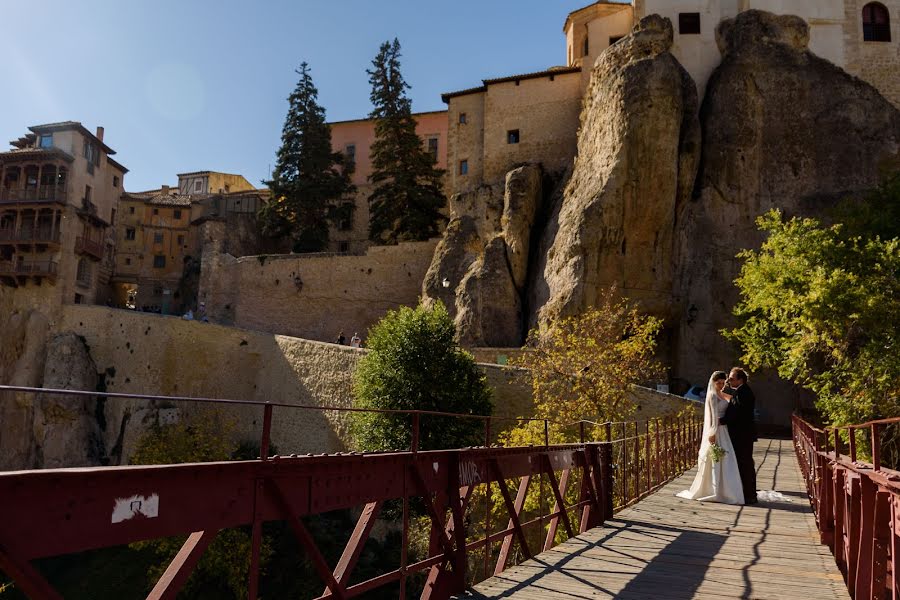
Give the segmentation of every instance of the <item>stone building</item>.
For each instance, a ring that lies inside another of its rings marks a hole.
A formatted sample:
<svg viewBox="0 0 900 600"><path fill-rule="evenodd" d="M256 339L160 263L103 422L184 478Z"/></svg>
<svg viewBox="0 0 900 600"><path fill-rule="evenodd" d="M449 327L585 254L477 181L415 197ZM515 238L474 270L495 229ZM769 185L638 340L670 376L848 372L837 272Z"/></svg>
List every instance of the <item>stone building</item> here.
<svg viewBox="0 0 900 600"><path fill-rule="evenodd" d="M375 139L375 121L370 119L330 122L333 151L342 153L354 166L352 181L358 190L353 197L346 200L341 208L345 216L329 233L330 245L329 250L333 252L363 252L370 246L369 237L369 216L368 197L373 191L368 179L372 172L370 148ZM448 132L447 111L420 112L413 115L417 123L417 133L435 158L437 168L447 169L447 148Z"/></svg>
<svg viewBox="0 0 900 600"><path fill-rule="evenodd" d="M481 86L442 95L448 106L448 194L471 191L483 184L498 184L509 170L524 162L541 163L547 172L563 172L574 160L582 99L595 61L604 50L629 33L635 23L645 16L656 13L671 20L675 29L672 53L692 76L702 100L709 77L721 59L714 28L723 20L752 9L799 16L810 24L810 50L873 85L893 104L900 107L900 0L872 2L865 0L632 0L628 2L601 0L568 14L563 29L566 41L566 64L543 71L483 80Z"/></svg>
<svg viewBox="0 0 900 600"><path fill-rule="evenodd" d="M199 226L205 219L220 218L235 214L243 216L240 226L228 228L237 237L248 231L252 242L258 244L256 233L256 215L269 190L257 190L243 176L210 171L178 174L178 188L163 185L160 189L134 193L123 193L120 202L120 217L116 228L118 241L113 280L114 301L116 305L158 311L164 314L179 313L193 306L193 293L185 298L185 275L189 279L192 266L188 259L200 260Z"/></svg>
<svg viewBox="0 0 900 600"><path fill-rule="evenodd" d="M103 142L104 131L101 126L92 134L79 122L68 121L29 127L29 133L11 143L14 149L0 154L0 284L14 288L13 298L16 305L23 307L56 306L68 303L96 303L106 301L114 251L113 224L127 169L111 158L115 151Z"/></svg>
<svg viewBox="0 0 900 600"><path fill-rule="evenodd" d="M115 271L113 279L115 304L122 307L132 305L137 308L157 309L164 314L181 311L182 303L178 288L184 269L186 259L194 246L191 224L192 196L181 194L164 185L160 190L137 193L123 193L120 202L120 214L117 226L117 246Z"/></svg>
<svg viewBox="0 0 900 600"><path fill-rule="evenodd" d="M193 172L178 174L178 194L184 195L227 194L233 192L251 191L256 189L243 175L209 171Z"/></svg>

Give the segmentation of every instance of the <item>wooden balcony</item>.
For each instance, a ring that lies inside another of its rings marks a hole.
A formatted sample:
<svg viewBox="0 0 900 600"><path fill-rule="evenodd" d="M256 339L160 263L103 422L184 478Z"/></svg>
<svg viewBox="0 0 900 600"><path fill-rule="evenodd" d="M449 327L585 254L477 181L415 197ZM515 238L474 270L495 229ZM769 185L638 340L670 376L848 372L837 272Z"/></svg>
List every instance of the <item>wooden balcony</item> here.
<svg viewBox="0 0 900 600"><path fill-rule="evenodd" d="M58 247L60 243L60 232L42 228L37 229L24 229L17 231L10 229L0 229L0 244L25 245L45 245Z"/></svg>
<svg viewBox="0 0 900 600"><path fill-rule="evenodd" d="M0 187L0 205L7 204L66 204L68 196L66 186L43 185L45 186L25 188L4 188Z"/></svg>
<svg viewBox="0 0 900 600"><path fill-rule="evenodd" d="M75 251L78 254L85 254L98 260L102 260L104 255L103 245L102 243L79 236L76 238Z"/></svg>
<svg viewBox="0 0 900 600"><path fill-rule="evenodd" d="M52 260L38 260L25 262L19 261L15 262L11 261L0 261L0 277L7 278L12 278L19 284L23 283L25 278L30 277L46 277L55 280L58 270L58 263Z"/></svg>

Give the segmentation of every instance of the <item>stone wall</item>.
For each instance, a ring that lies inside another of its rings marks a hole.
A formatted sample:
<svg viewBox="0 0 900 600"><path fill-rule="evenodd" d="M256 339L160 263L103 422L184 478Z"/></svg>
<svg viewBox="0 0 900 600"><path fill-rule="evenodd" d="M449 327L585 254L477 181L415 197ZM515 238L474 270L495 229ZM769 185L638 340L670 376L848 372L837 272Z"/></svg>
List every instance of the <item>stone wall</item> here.
<svg viewBox="0 0 900 600"><path fill-rule="evenodd" d="M262 255L237 258L215 251L217 243L211 226L207 231L211 248L203 251L199 300L205 302L211 320L247 328L324 341L334 341L342 329L348 340L355 331L364 336L366 331L389 311L404 306L414 306L418 303L422 281L431 261L437 241L405 243L394 246L373 246L361 255L304 254Z"/></svg>
<svg viewBox="0 0 900 600"><path fill-rule="evenodd" d="M900 107L900 0L879 0L890 12L891 24L891 42L868 42L863 40L862 9L870 0L844 0L845 14L843 33L846 46L846 70L870 83L896 106Z"/></svg>
<svg viewBox="0 0 900 600"><path fill-rule="evenodd" d="M580 72L488 85L485 97L484 141L484 182L490 184L502 181L509 170L522 163L541 163L545 170L551 172L563 172L570 165L576 153L578 127L582 101ZM519 130L520 143L508 144L507 132L511 130Z"/></svg>
<svg viewBox="0 0 900 600"><path fill-rule="evenodd" d="M293 405L345 407L352 406L352 375L365 350L159 315L94 306L66 306L57 329L82 336L107 392L276 402ZM349 441L347 412L275 408L271 438L280 453L333 452L345 450ZM109 399L105 405L107 449L119 446L118 455L127 459L141 433L160 416L160 410L171 410L171 404L125 399ZM531 389L524 371L495 365L481 365L494 392L495 414L501 418L531 415ZM262 408L253 406L223 407L223 411L237 420L239 439L257 440L261 432ZM176 404L180 417L196 413L200 403Z"/></svg>

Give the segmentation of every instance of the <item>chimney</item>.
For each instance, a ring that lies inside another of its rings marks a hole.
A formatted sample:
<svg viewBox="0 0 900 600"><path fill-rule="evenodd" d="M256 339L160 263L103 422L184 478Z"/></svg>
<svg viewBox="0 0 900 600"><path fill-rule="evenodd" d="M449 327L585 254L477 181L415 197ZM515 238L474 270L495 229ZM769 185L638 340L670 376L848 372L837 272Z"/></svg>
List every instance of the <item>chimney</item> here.
<svg viewBox="0 0 900 600"><path fill-rule="evenodd" d="M163 185L161 189L162 196L163 195L169 195L170 191L170 187L167 185Z"/></svg>
<svg viewBox="0 0 900 600"><path fill-rule="evenodd" d="M100 126L99 125L96 129L96 136L102 143L104 136L104 127Z"/></svg>

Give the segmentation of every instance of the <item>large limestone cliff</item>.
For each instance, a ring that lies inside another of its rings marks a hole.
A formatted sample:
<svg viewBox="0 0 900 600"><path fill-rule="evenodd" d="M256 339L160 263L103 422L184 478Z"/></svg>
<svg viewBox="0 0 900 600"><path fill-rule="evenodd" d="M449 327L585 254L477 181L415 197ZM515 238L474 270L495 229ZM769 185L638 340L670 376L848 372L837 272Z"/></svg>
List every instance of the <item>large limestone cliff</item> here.
<svg viewBox="0 0 900 600"><path fill-rule="evenodd" d="M674 268L672 252L677 210L690 196L696 172L700 146L696 85L671 53L673 30L670 20L654 15L643 18L629 35L603 53L594 65L581 119L576 163L560 202L544 234L541 254L545 257L532 292L532 306L541 307L536 320L576 314L595 304L601 292L612 285L642 304L644 309L665 316L671 316Z"/></svg>
<svg viewBox="0 0 900 600"><path fill-rule="evenodd" d="M540 209L542 194L542 171L538 165L526 165L508 172L503 186L485 186L473 192L456 195L450 201L451 217L443 238L438 245L423 284L423 299L426 306L438 300L443 302L455 319L460 343L469 346L517 346L523 342L525 330L524 299L527 280L532 229Z"/></svg>
<svg viewBox="0 0 900 600"><path fill-rule="evenodd" d="M716 33L723 59L710 80L701 113L703 136L703 157L694 200L688 203L679 223L676 253L680 268L679 291L683 313L678 339L675 369L682 377L703 382L713 366L725 367L737 360L740 350L727 344L717 331L734 323L730 312L739 297L733 282L741 266L735 255L742 249L759 247L762 239L754 219L771 208L780 208L788 215L821 216L837 199L875 187L884 169L897 168L900 148L900 113L871 86L808 51L809 29L804 21L794 16L779 16L759 11L748 11L721 23ZM790 410L789 400L779 404L780 414L767 417L784 421Z"/></svg>

